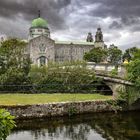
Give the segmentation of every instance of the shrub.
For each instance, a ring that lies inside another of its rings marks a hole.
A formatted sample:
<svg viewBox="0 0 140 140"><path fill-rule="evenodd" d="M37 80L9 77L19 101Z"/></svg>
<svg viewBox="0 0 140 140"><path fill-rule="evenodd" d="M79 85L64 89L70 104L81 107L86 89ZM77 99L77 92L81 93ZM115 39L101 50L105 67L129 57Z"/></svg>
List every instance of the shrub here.
<svg viewBox="0 0 140 140"><path fill-rule="evenodd" d="M68 92L75 93L73 92L83 91L89 89L93 89L93 86L91 86L91 83L96 80L95 75L93 70L90 70L86 68L86 65L81 63L81 64L78 63L77 65L75 64L69 66L67 65L50 65L47 67L39 67L41 68L34 67L32 68L30 74L29 74L31 81L36 85L34 85L36 92L62 92L60 93L66 92L64 93Z"/></svg>
<svg viewBox="0 0 140 140"><path fill-rule="evenodd" d="M10 113L3 109L0 109L0 140L6 140L6 137L10 134L11 130L15 127L15 123L13 119L14 119L14 117L10 115Z"/></svg>
<svg viewBox="0 0 140 140"><path fill-rule="evenodd" d="M118 75L118 72L116 68L114 69L112 69L112 71L110 73L111 76L113 77Z"/></svg>

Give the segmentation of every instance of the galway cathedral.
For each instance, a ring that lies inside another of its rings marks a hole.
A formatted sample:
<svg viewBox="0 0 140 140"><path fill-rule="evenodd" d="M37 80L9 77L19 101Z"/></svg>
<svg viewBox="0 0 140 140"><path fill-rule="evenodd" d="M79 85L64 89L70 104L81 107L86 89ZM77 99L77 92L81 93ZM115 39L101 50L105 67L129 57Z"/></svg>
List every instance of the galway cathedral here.
<svg viewBox="0 0 140 140"><path fill-rule="evenodd" d="M33 64L37 64L38 66L47 65L47 64L49 61L58 62L70 61L83 60L83 55L84 57L85 52L89 52L92 49L96 47L100 47L104 49L107 47L104 43L103 39L103 35L101 29L102 28L98 28L95 36L95 43L91 33L88 33L86 41L82 42L77 42L71 41L67 42L61 41L56 41L52 39L51 40L50 31L48 24L46 20L40 17L40 13L37 18L33 20L31 26L29 30L29 37L28 41L27 52L29 55Z"/></svg>

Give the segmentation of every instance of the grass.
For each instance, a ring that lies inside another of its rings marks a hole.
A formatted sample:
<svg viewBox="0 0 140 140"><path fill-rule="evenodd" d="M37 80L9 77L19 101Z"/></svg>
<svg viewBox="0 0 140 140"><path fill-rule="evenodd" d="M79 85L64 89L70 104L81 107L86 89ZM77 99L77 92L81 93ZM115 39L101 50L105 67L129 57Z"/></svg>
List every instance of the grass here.
<svg viewBox="0 0 140 140"><path fill-rule="evenodd" d="M112 96L106 96L98 94L0 94L0 105L16 105L21 104L19 105L36 104L42 104L55 102L59 102L74 101L78 101L95 100L103 100L112 99Z"/></svg>

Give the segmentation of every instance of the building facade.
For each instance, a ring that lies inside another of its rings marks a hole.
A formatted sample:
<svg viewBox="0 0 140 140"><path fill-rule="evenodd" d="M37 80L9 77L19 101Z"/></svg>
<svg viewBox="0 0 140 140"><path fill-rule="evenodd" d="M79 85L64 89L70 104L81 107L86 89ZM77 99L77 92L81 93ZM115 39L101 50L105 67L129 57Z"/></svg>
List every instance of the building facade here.
<svg viewBox="0 0 140 140"><path fill-rule="evenodd" d="M37 64L38 66L47 65L47 64L49 61L58 62L70 61L83 60L83 55L84 57L85 52L88 52L95 47L100 47L104 49L106 48L106 45L104 44L102 30L101 32L101 28L98 28L95 37L95 43L91 33L88 33L88 35L86 41L80 42L69 41L69 42L60 41L56 41L52 39L51 40L50 31L46 20L40 17L40 13L38 17L32 21L32 24L29 30L29 37L28 42L27 51L30 57L33 64Z"/></svg>

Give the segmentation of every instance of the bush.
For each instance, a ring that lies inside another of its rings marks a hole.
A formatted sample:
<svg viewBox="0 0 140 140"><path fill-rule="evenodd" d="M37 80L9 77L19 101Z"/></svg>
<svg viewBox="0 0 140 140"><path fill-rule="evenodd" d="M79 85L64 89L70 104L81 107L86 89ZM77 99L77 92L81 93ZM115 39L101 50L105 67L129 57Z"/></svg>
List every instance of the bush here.
<svg viewBox="0 0 140 140"><path fill-rule="evenodd" d="M10 134L11 130L15 127L15 123L13 119L14 119L14 117L10 115L10 113L3 109L0 109L0 140L6 140L6 137Z"/></svg>
<svg viewBox="0 0 140 140"><path fill-rule="evenodd" d="M65 66L61 64L62 65L53 66L55 65L50 65L47 67L41 67L39 68L34 66L29 74L29 78L30 77L32 83L34 83L34 91L37 92L59 92L63 93L63 92L67 93L69 92L71 93L85 91L87 92L87 88L89 90L95 89L94 88L92 85L91 87L91 83L96 80L95 75L93 70L88 70L85 65L85 64L72 65L68 66L68 65Z"/></svg>
<svg viewBox="0 0 140 140"><path fill-rule="evenodd" d="M115 67L115 69L112 69L112 71L110 73L111 76L113 77L118 75L118 71Z"/></svg>
<svg viewBox="0 0 140 140"><path fill-rule="evenodd" d="M31 67L29 74L27 75L23 72L19 71L18 69L10 68L6 73L1 75L0 78L0 91L2 92L6 92L6 93L10 92L15 93L13 92L24 93L79 93L77 92L84 93L94 93L96 89L96 84L94 84L97 80L95 76L95 74L93 70L87 69L85 62L75 62L69 63L64 62L66 63L49 63L48 66L44 66L40 67L36 66L35 65Z"/></svg>
<svg viewBox="0 0 140 140"><path fill-rule="evenodd" d="M23 72L18 69L19 68L14 68L10 67L7 71L6 73L0 75L0 91L3 92L3 91L6 92L15 92L13 91L20 92L22 89L22 91L26 91L29 89L23 85L28 85L30 83L29 80L28 76Z"/></svg>

